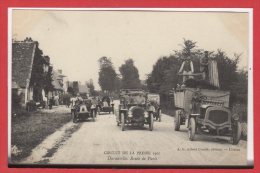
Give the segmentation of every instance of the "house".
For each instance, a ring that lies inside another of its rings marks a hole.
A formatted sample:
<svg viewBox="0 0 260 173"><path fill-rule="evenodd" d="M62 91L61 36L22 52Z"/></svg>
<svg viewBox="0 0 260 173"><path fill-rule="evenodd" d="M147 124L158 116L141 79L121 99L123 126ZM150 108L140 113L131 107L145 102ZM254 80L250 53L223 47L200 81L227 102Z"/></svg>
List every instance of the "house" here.
<svg viewBox="0 0 260 173"><path fill-rule="evenodd" d="M79 94L84 97L89 97L90 89L86 86L88 85L83 85L78 81L72 81L74 82L67 81L67 84L66 84L68 88L67 91L73 95L75 96L75 95Z"/></svg>
<svg viewBox="0 0 260 173"><path fill-rule="evenodd" d="M83 85L79 84L79 94L84 97L89 97L90 90L89 89L86 85Z"/></svg>
<svg viewBox="0 0 260 173"><path fill-rule="evenodd" d="M63 97L65 92L64 87L64 77L66 77L66 76L62 74L62 70L56 70L58 71L53 71L52 76L52 80L53 90L51 94L52 95L48 94L48 96L49 98L53 96L54 96L55 101L57 98L58 100L57 102L56 100L56 105L61 104L63 104Z"/></svg>
<svg viewBox="0 0 260 173"><path fill-rule="evenodd" d="M53 95L60 95L64 93L64 87L63 89L64 84L63 82L63 78L66 77L66 76L62 74L62 70L56 70L58 71L53 71L52 78L53 79L52 84L54 86Z"/></svg>
<svg viewBox="0 0 260 173"><path fill-rule="evenodd" d="M42 91L44 88L43 83L39 82L42 76L46 76L49 70L49 57L42 55L42 51L39 49L39 45L37 41L33 41L31 38L27 38L23 41L13 41L12 44L12 92L18 94L21 98L21 102L22 106L25 106L27 102L33 100L39 103L42 99Z"/></svg>

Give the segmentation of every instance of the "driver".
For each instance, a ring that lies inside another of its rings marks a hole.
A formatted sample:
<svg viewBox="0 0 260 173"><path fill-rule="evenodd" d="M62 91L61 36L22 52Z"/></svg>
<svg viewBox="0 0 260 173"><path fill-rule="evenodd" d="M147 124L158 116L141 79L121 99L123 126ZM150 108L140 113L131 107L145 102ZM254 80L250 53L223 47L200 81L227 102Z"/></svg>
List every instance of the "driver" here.
<svg viewBox="0 0 260 173"><path fill-rule="evenodd" d="M91 101L92 103L92 105L97 105L98 103L98 101L95 96L94 96Z"/></svg>
<svg viewBox="0 0 260 173"><path fill-rule="evenodd" d="M202 96L201 91L199 87L197 87L193 94L192 99L192 113L199 113L200 109L201 102L201 98L203 95Z"/></svg>

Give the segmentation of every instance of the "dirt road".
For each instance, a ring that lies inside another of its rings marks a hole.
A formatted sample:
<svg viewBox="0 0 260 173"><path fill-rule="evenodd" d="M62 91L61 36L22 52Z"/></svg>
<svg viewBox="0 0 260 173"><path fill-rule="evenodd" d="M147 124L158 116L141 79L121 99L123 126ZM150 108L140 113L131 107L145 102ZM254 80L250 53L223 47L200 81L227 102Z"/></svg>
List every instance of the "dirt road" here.
<svg viewBox="0 0 260 173"><path fill-rule="evenodd" d="M33 161L33 163L62 164L82 164L86 165L99 164L132 164L171 165L246 165L246 141L242 141L237 145L235 146L226 141L198 136L196 137L196 141L189 141L186 129L184 125L179 132L175 132L173 123L174 118L167 115L162 115L162 122L155 122L153 131L148 131L148 126L144 126L144 128L135 128L127 127L125 131L121 131L120 128L116 125L115 114L104 114L102 115L98 115L96 122L89 121L76 124L70 123L67 127L71 126L70 130L65 128L60 131L64 131L63 138L56 140L56 144L49 148L47 152L40 157L38 155L38 160L31 159L26 161L25 163L29 163ZM45 140L46 145L52 143L50 138ZM40 148L47 148L43 146Z"/></svg>

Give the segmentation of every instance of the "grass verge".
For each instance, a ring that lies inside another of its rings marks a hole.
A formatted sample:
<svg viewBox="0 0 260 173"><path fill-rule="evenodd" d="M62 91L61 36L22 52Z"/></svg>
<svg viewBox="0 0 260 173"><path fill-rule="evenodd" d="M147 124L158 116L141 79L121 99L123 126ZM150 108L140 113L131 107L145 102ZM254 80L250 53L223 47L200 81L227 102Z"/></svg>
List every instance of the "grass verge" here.
<svg viewBox="0 0 260 173"><path fill-rule="evenodd" d="M11 159L12 163L17 162L29 156L33 148L40 144L47 136L53 133L58 129L71 120L70 111L66 109L58 107L51 111L39 111L32 113L22 111L14 117L12 117L11 124L11 141L12 151L15 147L17 152L12 152Z"/></svg>

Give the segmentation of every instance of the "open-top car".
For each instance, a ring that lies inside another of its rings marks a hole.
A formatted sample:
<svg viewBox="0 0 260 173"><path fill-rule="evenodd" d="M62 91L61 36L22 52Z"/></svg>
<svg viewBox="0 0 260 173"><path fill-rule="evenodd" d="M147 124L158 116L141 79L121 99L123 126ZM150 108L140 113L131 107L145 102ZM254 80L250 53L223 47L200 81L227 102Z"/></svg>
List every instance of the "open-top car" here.
<svg viewBox="0 0 260 173"><path fill-rule="evenodd" d="M161 122L161 114L160 99L160 95L158 94L152 93L148 93L147 96L147 102L149 102L153 107L154 105L155 110L154 114L154 118L160 122Z"/></svg>
<svg viewBox="0 0 260 173"><path fill-rule="evenodd" d="M213 137L222 139L226 139L230 141L234 144L238 144L241 134L241 125L239 121L239 117L236 115L232 115L230 109L228 108L229 104L229 99L230 93L227 91L216 90L195 88L189 88L186 87L177 89L174 91L175 113L175 131L179 131L180 125L184 125L187 119L188 135L191 141L195 139L196 134L207 135Z"/></svg>
<svg viewBox="0 0 260 173"><path fill-rule="evenodd" d="M96 106L92 104L91 100L89 99L86 99L82 100L77 100L75 104L71 109L71 113L73 122L75 123L81 120L87 120L88 118L92 118L93 121L95 121L96 115Z"/></svg>
<svg viewBox="0 0 260 173"><path fill-rule="evenodd" d="M109 96L105 96L98 102L97 109L97 113L100 114L102 112L108 112L110 114L111 112L114 113L114 104L112 100Z"/></svg>
<svg viewBox="0 0 260 173"><path fill-rule="evenodd" d="M120 91L120 102L117 114L116 113L117 125L121 125L121 130L124 131L126 125L130 126L138 126L142 127L146 124L149 125L149 130L151 131L153 130L153 126L154 120L153 115L155 111L155 108L151 105L147 103L147 95L143 90L135 89L124 89Z"/></svg>

